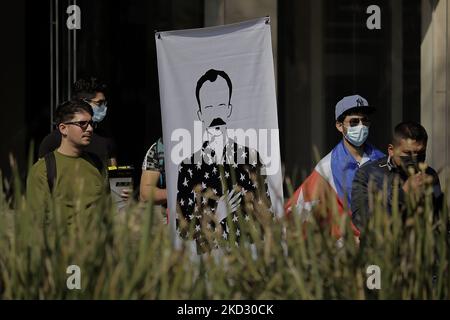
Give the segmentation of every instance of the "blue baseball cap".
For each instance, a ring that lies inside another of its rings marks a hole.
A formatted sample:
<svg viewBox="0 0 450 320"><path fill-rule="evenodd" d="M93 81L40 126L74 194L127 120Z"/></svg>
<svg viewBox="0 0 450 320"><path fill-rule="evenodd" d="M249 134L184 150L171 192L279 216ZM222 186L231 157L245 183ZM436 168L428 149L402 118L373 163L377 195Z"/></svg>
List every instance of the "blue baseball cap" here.
<svg viewBox="0 0 450 320"><path fill-rule="evenodd" d="M359 95L353 95L351 96L347 96L345 97L336 104L335 111L335 116L336 120L344 113L349 110L354 109L357 111L369 112L370 113L374 111L374 108L369 106L368 102L366 99ZM361 110L356 110L359 109Z"/></svg>

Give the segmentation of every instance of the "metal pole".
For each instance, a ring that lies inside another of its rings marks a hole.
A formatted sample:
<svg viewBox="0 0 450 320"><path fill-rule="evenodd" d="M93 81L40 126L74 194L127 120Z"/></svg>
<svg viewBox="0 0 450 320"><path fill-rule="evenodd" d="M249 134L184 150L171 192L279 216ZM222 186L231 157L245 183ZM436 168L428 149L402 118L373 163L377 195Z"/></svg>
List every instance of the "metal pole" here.
<svg viewBox="0 0 450 320"><path fill-rule="evenodd" d="M55 0L56 5L55 6L56 15L55 23L56 31L55 29L56 40L55 38L56 59L55 63L56 63L55 69L56 73L56 84L55 82L56 88L56 102L57 106L60 103L59 98L59 0Z"/></svg>
<svg viewBox="0 0 450 320"><path fill-rule="evenodd" d="M54 53L54 41L53 37L54 21L54 9L53 5L54 0L49 0L50 6L50 132L52 131L53 127L53 119L54 101L53 96L54 98L54 68L53 63L54 63L53 59Z"/></svg>
<svg viewBox="0 0 450 320"><path fill-rule="evenodd" d="M74 29L73 34L73 76L72 83L74 83L77 79L77 46L76 37L77 29ZM77 3L77 2L78 1L74 0L74 5L78 4Z"/></svg>
<svg viewBox="0 0 450 320"><path fill-rule="evenodd" d="M72 69L72 48L71 35L71 31L68 27L67 30L67 99L64 100L69 100L71 97L71 89Z"/></svg>

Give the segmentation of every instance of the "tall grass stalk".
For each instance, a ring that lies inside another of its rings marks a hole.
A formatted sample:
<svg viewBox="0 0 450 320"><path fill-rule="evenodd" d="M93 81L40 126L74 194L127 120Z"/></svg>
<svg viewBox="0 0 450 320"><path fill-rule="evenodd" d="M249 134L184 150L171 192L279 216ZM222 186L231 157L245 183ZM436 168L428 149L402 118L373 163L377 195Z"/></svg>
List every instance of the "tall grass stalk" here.
<svg viewBox="0 0 450 320"><path fill-rule="evenodd" d="M434 219L430 194L421 202L409 201L406 215L398 211L398 194L394 194L394 205L391 215L386 211L386 190L371 194L373 213L366 232L357 244L351 229L349 216L339 216L331 194L328 202L316 209L310 222L304 224L296 213L275 220L252 217L252 223L260 228L241 226L242 236L238 246L233 242L222 243L224 248L194 258L186 246L174 250L170 241L168 226L161 222L161 217L152 204L131 203L124 212L118 213L105 194L101 205L91 214L81 212L73 217L68 217L54 205L49 217L28 210L26 200L22 193L17 168L12 158L12 167L16 177L14 203L8 203L5 195L0 193L0 298L5 299L448 299L450 290L448 228L448 205L444 206L439 219ZM69 265L78 265L81 269L81 290L69 290L65 284L69 275L65 272ZM368 265L380 266L382 282L380 290L369 290L366 285ZM331 227L314 218L323 216L334 211L335 222L341 226L342 245L338 245L336 237L332 236Z"/></svg>

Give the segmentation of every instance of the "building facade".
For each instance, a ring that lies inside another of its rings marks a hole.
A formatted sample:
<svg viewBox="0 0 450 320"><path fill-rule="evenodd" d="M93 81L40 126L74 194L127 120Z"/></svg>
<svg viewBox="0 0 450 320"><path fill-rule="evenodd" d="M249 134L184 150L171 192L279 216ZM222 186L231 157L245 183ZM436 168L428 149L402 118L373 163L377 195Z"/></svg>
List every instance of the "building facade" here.
<svg viewBox="0 0 450 320"><path fill-rule="evenodd" d="M119 162L139 168L146 150L161 134L159 96L154 31L204 27L232 23L263 16L271 16L273 50L276 69L279 121L282 157L286 174L299 184L319 158L327 153L339 139L334 123L334 106L343 96L358 93L376 107L370 140L382 150L386 149L394 125L403 120L420 121L429 131L428 162L440 172L443 185L449 173L450 145L448 96L450 88L448 58L450 5L448 0L245 0L137 0L114 2L103 0L58 0L38 1L16 0L8 3L0 13L0 36L4 44L0 52L1 78L0 95L3 115L0 120L3 131L0 147L0 166L4 173L9 171L9 153L14 154L22 168L26 168L31 140L37 144L51 130L52 113L58 104L70 97L70 84L79 77L95 75L109 83L109 102L108 127L118 146ZM68 29L67 23L73 12L67 9L75 4L80 8L80 29ZM368 28L368 20L374 19L379 18L379 28ZM378 16L369 8L372 4L379 8Z"/></svg>

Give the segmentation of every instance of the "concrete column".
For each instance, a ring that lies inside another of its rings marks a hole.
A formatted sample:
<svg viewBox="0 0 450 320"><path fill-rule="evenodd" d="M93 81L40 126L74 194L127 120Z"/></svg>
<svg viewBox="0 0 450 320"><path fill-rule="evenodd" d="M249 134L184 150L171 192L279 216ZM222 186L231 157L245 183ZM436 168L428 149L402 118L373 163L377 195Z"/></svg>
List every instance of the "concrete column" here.
<svg viewBox="0 0 450 320"><path fill-rule="evenodd" d="M271 18L271 24L272 44L274 60L275 76L277 75L277 0L209 0L205 0L205 10L204 16L205 26L212 26L235 23L256 18L264 17L269 15Z"/></svg>
<svg viewBox="0 0 450 320"><path fill-rule="evenodd" d="M395 125L402 121L403 117L402 113L403 99L403 36L402 5L402 0L390 0L389 3L391 7L391 77L392 81L391 94L391 128L394 128Z"/></svg>
<svg viewBox="0 0 450 320"><path fill-rule="evenodd" d="M428 161L440 174L441 183L444 188L447 186L447 180L449 176L450 142L450 133L449 129L450 119L450 115L448 103L450 88L450 84L448 80L450 69L450 65L447 57L450 47L449 34L450 28L448 19L450 12L449 0L422 0L422 33L421 56L421 121L429 135L429 140L427 152Z"/></svg>
<svg viewBox="0 0 450 320"><path fill-rule="evenodd" d="M316 0L311 2L310 13L311 11L310 32L310 56L311 70L310 75L311 97L311 110L315 110L310 114L311 124L311 142L313 146L317 147L319 154L323 155L325 152L325 133L323 120L325 117L324 63L323 58L324 52L323 11L323 0Z"/></svg>
<svg viewBox="0 0 450 320"><path fill-rule="evenodd" d="M225 24L225 19L224 15L225 13L224 8L225 4L225 0L205 0L204 3L205 3L204 18L204 23L205 27L221 25Z"/></svg>

